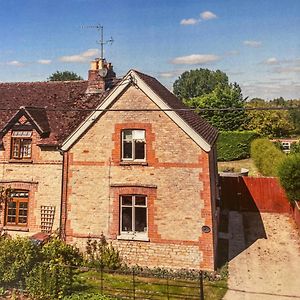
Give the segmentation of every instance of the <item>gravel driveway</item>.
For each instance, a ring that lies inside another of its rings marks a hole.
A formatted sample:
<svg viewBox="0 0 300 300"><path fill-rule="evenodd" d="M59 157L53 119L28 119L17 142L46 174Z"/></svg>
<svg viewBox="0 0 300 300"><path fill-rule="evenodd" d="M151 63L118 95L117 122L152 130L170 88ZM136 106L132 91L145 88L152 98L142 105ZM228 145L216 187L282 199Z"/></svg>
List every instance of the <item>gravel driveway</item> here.
<svg viewBox="0 0 300 300"><path fill-rule="evenodd" d="M229 263L229 289L224 298L227 300L241 300L256 299L260 300L279 299L300 299L300 259L299 236L292 219L285 215L266 213L242 213L233 211L229 213L229 256L231 259Z"/></svg>

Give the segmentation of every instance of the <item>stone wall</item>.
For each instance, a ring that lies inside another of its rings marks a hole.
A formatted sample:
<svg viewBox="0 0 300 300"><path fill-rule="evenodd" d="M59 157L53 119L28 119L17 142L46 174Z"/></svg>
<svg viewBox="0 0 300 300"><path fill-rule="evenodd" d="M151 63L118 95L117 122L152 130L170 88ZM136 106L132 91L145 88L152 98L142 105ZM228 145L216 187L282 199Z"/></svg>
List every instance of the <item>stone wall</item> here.
<svg viewBox="0 0 300 300"><path fill-rule="evenodd" d="M55 206L55 215L54 219L53 230L59 228L60 224L61 184L62 186L62 157L58 150L52 149L43 150L36 144L39 137L37 132L33 129L32 140L32 158L29 160L15 160L11 159L11 130L3 138L3 146L0 150L0 186L10 187L16 189L29 190L28 224L25 227L15 226L14 225L6 226L5 221L5 210L3 205L1 212L0 227L4 228L12 235L18 234L25 235L31 235L41 230L41 206Z"/></svg>
<svg viewBox="0 0 300 300"><path fill-rule="evenodd" d="M125 261L130 264L135 264L137 259L140 266L160 266L178 268L214 269L213 216L211 205L211 182L209 162L209 155L205 152L163 112L157 111L140 112L126 111L112 111L104 113L70 150L67 155L68 163L67 185L63 205L66 209L66 238L68 242L74 243L83 248L88 237L98 238L102 233L119 248ZM148 195L148 241L128 240L121 240L119 236L119 195L124 194L140 194ZM121 162L121 129L131 129L144 129L146 133L146 164L133 164ZM153 109L157 106L141 92L133 87L129 87L113 105L113 109L132 108ZM210 233L202 233L202 225L208 225L211 229Z"/></svg>

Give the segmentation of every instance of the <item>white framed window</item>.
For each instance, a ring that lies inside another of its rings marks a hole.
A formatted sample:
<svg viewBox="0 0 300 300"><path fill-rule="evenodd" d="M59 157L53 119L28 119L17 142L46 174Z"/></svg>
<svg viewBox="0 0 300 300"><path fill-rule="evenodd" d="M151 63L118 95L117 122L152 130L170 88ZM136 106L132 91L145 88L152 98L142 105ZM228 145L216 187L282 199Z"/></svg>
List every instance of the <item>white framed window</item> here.
<svg viewBox="0 0 300 300"><path fill-rule="evenodd" d="M146 159L146 147L145 130L136 129L132 130L131 129L127 129L122 131L122 160L135 161L145 161Z"/></svg>
<svg viewBox="0 0 300 300"><path fill-rule="evenodd" d="M147 237L148 227L147 204L147 197L144 195L120 195L120 235L129 237L132 236L143 237Z"/></svg>
<svg viewBox="0 0 300 300"><path fill-rule="evenodd" d="M12 132L11 153L11 158L14 159L29 159L31 158L32 146L32 141L31 137L32 135L32 131L14 131Z"/></svg>

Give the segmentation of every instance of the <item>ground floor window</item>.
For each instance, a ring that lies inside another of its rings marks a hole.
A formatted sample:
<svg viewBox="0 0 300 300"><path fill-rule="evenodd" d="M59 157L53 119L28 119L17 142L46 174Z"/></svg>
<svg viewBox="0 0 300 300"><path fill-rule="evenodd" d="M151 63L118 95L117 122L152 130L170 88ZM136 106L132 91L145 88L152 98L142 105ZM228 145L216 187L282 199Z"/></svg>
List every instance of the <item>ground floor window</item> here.
<svg viewBox="0 0 300 300"><path fill-rule="evenodd" d="M147 226L147 197L144 195L120 195L120 233L123 234L142 234L142 233L146 234L148 229Z"/></svg>
<svg viewBox="0 0 300 300"><path fill-rule="evenodd" d="M8 201L6 205L6 224L9 225L13 225L26 226L28 221L28 201L29 195L28 191L13 191L11 195L11 200Z"/></svg>

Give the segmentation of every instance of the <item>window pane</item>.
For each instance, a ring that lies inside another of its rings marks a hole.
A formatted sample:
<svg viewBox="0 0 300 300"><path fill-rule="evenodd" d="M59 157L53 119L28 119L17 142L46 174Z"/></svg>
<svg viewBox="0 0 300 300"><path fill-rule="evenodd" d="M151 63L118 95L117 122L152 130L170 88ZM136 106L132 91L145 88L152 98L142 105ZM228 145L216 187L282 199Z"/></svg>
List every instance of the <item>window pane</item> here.
<svg viewBox="0 0 300 300"><path fill-rule="evenodd" d="M140 207L136 207L135 210L135 231L138 232L146 232L147 230L147 219L146 212L147 212L146 208Z"/></svg>
<svg viewBox="0 0 300 300"><path fill-rule="evenodd" d="M145 206L146 204L146 197L144 196L135 196L135 205L139 205L140 207L140 205Z"/></svg>
<svg viewBox="0 0 300 300"><path fill-rule="evenodd" d="M123 133L123 139L128 140L132 140L132 130L124 130Z"/></svg>
<svg viewBox="0 0 300 300"><path fill-rule="evenodd" d="M135 130L134 129L132 138L135 140L145 140L145 131L143 130Z"/></svg>
<svg viewBox="0 0 300 300"><path fill-rule="evenodd" d="M16 207L16 202L11 201L9 202L8 203L8 208L11 209L15 209Z"/></svg>
<svg viewBox="0 0 300 300"><path fill-rule="evenodd" d="M19 154L20 146L20 139L13 139L12 154L13 158L19 158L20 154L19 156L20 152Z"/></svg>
<svg viewBox="0 0 300 300"><path fill-rule="evenodd" d="M30 158L31 156L31 140L27 139L28 140L23 140L21 146L21 157Z"/></svg>
<svg viewBox="0 0 300 300"><path fill-rule="evenodd" d="M124 141L123 144L123 158L132 158L132 142L128 142Z"/></svg>
<svg viewBox="0 0 300 300"><path fill-rule="evenodd" d="M15 225L16 221L16 217L14 216L8 216L7 221L9 223L14 223Z"/></svg>
<svg viewBox="0 0 300 300"><path fill-rule="evenodd" d="M20 202L19 204L19 208L22 209L27 209L28 205L28 203L26 202Z"/></svg>
<svg viewBox="0 0 300 300"><path fill-rule="evenodd" d="M132 231L132 208L130 207L123 207L122 210L122 231Z"/></svg>
<svg viewBox="0 0 300 300"><path fill-rule="evenodd" d="M122 196L122 205L127 205L132 206L132 196Z"/></svg>
<svg viewBox="0 0 300 300"><path fill-rule="evenodd" d="M137 141L135 141L135 159L145 159L145 142Z"/></svg>
<svg viewBox="0 0 300 300"><path fill-rule="evenodd" d="M19 216L18 221L19 224L26 224L27 222L27 216Z"/></svg>

